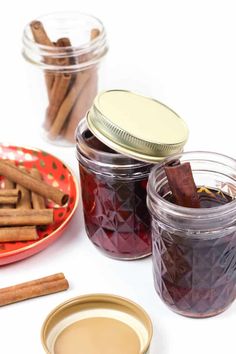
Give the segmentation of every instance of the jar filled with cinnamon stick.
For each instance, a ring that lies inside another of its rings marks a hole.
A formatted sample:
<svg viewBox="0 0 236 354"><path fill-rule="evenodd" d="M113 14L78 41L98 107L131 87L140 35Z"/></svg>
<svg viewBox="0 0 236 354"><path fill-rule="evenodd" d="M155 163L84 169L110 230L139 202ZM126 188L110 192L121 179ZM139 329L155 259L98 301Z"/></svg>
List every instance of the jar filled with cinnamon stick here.
<svg viewBox="0 0 236 354"><path fill-rule="evenodd" d="M30 70L30 75L31 89L36 115L40 115L43 135L47 140L53 143L63 145L70 145L74 144L75 138L75 130L80 120L85 116L93 101L97 93L99 84L99 78L98 69L108 50L105 30L103 25L100 20L92 16L75 12L71 13L66 13L62 12L43 16L30 22L25 28L23 36L23 55L27 62L31 63Z"/></svg>

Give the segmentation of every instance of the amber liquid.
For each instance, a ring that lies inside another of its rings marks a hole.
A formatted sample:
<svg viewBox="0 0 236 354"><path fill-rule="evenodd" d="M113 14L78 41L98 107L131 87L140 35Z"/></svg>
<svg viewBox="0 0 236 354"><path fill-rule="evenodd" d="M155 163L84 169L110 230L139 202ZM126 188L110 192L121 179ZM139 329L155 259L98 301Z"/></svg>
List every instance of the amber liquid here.
<svg viewBox="0 0 236 354"><path fill-rule="evenodd" d="M161 228L158 233L153 234L153 254L155 286L157 291L166 304L175 311L186 316L195 317L210 317L222 312L233 302L236 296L236 232L226 233L219 238L210 237L202 239L172 234ZM202 189L198 189L201 207L210 208L225 204L232 201L231 197L219 191ZM169 195L165 198L172 202L172 197Z"/></svg>
<svg viewBox="0 0 236 354"><path fill-rule="evenodd" d="M114 176L106 176L92 171L80 164L80 172L83 204L85 223L87 233L92 242L102 251L113 258L126 259L131 259L140 258L151 254L151 246L150 216L146 204L146 194L147 177L137 180L131 180L119 179ZM87 145L97 150L114 154L115 152L95 138L90 132L86 132Z"/></svg>

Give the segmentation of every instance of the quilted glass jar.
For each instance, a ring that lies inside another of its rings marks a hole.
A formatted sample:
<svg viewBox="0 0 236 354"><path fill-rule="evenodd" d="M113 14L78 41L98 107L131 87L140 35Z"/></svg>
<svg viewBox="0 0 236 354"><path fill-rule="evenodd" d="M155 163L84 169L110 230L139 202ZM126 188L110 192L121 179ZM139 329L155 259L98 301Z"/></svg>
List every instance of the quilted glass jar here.
<svg viewBox="0 0 236 354"><path fill-rule="evenodd" d="M118 259L130 260L145 257L151 254L151 245L150 216L146 204L146 187L149 173L152 165L148 163L138 161L118 153L112 150L97 139L88 128L85 118L80 123L77 129L76 140L77 138L77 156L79 164L84 216L86 232L89 238L97 248L110 257Z"/></svg>
<svg viewBox="0 0 236 354"><path fill-rule="evenodd" d="M214 207L188 208L176 205L167 200L170 193L169 187L164 169L164 163L153 168L148 183L148 205L152 218L153 258L154 281L157 292L163 301L174 311L189 317L208 317L216 315L225 310L234 300L236 296L236 172L236 161L223 155L207 152L190 152L168 158L165 163L170 163L178 159L182 162L190 162L196 186L204 186L228 198L229 202Z"/></svg>
<svg viewBox="0 0 236 354"><path fill-rule="evenodd" d="M28 64L27 69L34 112L34 117L39 120L42 135L47 142L62 146L75 146L75 131L79 122L86 114L99 90L106 84L103 66L108 49L106 31L101 21L93 16L74 11L70 12L59 12L43 15L26 25L23 35L23 49L22 54ZM37 120L35 118L32 128L37 127Z"/></svg>

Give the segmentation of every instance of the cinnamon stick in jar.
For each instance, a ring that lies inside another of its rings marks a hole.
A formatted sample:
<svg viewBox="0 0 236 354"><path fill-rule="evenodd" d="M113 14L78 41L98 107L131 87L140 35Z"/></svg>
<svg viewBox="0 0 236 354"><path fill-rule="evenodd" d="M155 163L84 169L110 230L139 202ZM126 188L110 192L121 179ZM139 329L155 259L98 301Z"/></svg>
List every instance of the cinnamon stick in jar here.
<svg viewBox="0 0 236 354"><path fill-rule="evenodd" d="M94 28L91 30L90 39L92 40L96 39L100 34L100 30L96 28Z"/></svg>
<svg viewBox="0 0 236 354"><path fill-rule="evenodd" d="M70 141L74 141L74 131L79 121L83 116L78 115L88 110L91 105L87 106L88 99L87 96L90 97L94 94L94 98L96 94L97 88L97 79L93 82L91 79L90 83L94 83L95 87L88 84L89 81L92 76L97 74L96 68L87 68L77 73L75 81L67 95L62 103L49 132L50 138L55 139L61 132L66 123L65 133L62 133L66 139ZM98 29L94 29L91 31L91 35L90 39L93 40L101 33ZM71 113L75 104L76 106L79 99L79 109L77 105L76 110L71 119ZM89 61L89 55L84 55L84 61Z"/></svg>
<svg viewBox="0 0 236 354"><path fill-rule="evenodd" d="M200 208L200 202L195 183L193 177L190 163L187 162L182 164L176 162L172 165L166 165L164 169L168 180L169 186L173 196L174 202L178 205L191 208Z"/></svg>
<svg viewBox="0 0 236 354"><path fill-rule="evenodd" d="M56 188L42 181L35 178L29 174L22 171L15 166L13 166L2 160L0 160L0 175L2 175L21 185L26 188L30 189L30 190L43 196L50 199L56 203L60 205L66 204L69 198L68 194L67 194Z"/></svg>
<svg viewBox="0 0 236 354"><path fill-rule="evenodd" d="M63 135L66 140L71 142L72 143L76 142L75 141L75 131L77 127L79 121L85 116L87 112L89 107L91 107L95 96L96 96L98 89L97 76L95 72L94 71L94 75L91 75L91 76L86 83L84 88L79 95L70 115L68 123L65 128Z"/></svg>
<svg viewBox="0 0 236 354"><path fill-rule="evenodd" d="M33 36L36 43L46 46L53 47L55 46L48 36L44 28L43 24L39 21L31 21L30 25ZM54 79L54 76L52 72L45 72L45 76L47 89L49 98L50 98L50 94L52 87ZM45 57L45 63L49 64L53 64L53 59L51 58Z"/></svg>
<svg viewBox="0 0 236 354"><path fill-rule="evenodd" d="M83 73L84 74L78 75L77 73L77 76L73 85L68 94L65 98L57 114L49 132L50 138L55 139L60 133L66 121L66 120L70 113L75 103L78 96L78 94L84 87L86 83L89 78L89 72L88 74L86 69Z"/></svg>
<svg viewBox="0 0 236 354"><path fill-rule="evenodd" d="M46 113L46 117L45 128L48 129L50 128L61 105L67 93L69 88L72 81L72 74L67 72L60 72L58 71L55 75L54 81L52 87L50 95L50 101L49 106ZM61 38L56 42L56 46L60 51L60 48L67 47L71 46L70 40L67 38ZM61 66L67 66L71 63L68 57L64 58L58 58L57 63Z"/></svg>
<svg viewBox="0 0 236 354"><path fill-rule="evenodd" d="M0 289L0 306L4 306L21 301L37 297L47 295L58 292L67 290L69 288L69 284L63 273L59 273L50 276L26 282L9 287Z"/></svg>

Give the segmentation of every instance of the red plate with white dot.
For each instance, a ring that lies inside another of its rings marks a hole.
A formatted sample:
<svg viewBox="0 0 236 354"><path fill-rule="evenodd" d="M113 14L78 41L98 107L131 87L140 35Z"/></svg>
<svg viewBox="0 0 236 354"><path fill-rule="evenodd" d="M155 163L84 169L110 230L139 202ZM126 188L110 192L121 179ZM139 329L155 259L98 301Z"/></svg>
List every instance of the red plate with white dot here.
<svg viewBox="0 0 236 354"><path fill-rule="evenodd" d="M22 165L29 169L36 167L40 172L44 181L51 185L60 189L69 195L69 201L65 206L61 207L48 200L47 203L47 208L54 208L54 223L37 230L39 237L38 241L10 242L0 242L0 265L11 263L21 260L39 252L47 247L52 243L60 236L71 219L76 209L78 202L78 185L75 177L72 172L62 161L48 153L40 150L2 144L0 144L0 159L12 160L17 166ZM0 186L4 184L4 177L0 176Z"/></svg>

